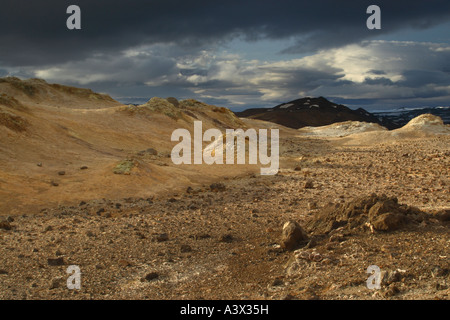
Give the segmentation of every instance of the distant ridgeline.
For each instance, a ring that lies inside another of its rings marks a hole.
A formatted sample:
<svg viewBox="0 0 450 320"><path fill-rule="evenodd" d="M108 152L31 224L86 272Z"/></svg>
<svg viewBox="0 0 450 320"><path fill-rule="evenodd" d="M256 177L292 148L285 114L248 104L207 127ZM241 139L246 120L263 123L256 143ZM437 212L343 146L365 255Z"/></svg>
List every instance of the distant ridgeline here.
<svg viewBox="0 0 450 320"><path fill-rule="evenodd" d="M262 108L250 109L240 112L236 112L237 116L274 122L288 127L296 129L308 126L323 126L332 124L337 122L352 121L357 121L373 123L377 123L391 129L397 128L395 124L386 119L382 122L379 118L372 114L361 108L353 110L343 105L333 103L323 97L315 98L306 97L306 98L299 99L270 108Z"/></svg>
<svg viewBox="0 0 450 320"><path fill-rule="evenodd" d="M450 107L438 107L432 108L428 107L413 109L404 108L400 109L375 112L371 113L361 108L353 110L343 105L333 103L323 97L315 98L306 97L306 98L299 99L270 108L259 108L249 109L234 113L239 117L243 117L268 121L276 123L292 128L297 129L308 126L316 127L328 125L339 122L350 121L358 121L363 122L376 123L385 127L390 130L396 129L402 127L412 119L422 114L429 113L441 117L446 125L450 123Z"/></svg>
<svg viewBox="0 0 450 320"><path fill-rule="evenodd" d="M412 119L422 114L432 114L441 117L445 125L446 124L450 124L450 105L445 107L433 107L413 108L415 109L407 108L402 108L394 110L390 110L375 112L371 113L378 118L382 124L386 122L397 127L401 127L408 123Z"/></svg>

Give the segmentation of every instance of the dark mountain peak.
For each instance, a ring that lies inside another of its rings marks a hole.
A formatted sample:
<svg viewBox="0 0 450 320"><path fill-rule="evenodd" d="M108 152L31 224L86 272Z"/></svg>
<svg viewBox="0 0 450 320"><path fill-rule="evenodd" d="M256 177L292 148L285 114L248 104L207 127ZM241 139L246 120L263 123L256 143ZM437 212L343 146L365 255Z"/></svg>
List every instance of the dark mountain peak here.
<svg viewBox="0 0 450 320"><path fill-rule="evenodd" d="M264 109L265 108L251 109L235 113L240 117L245 117L269 121L293 128L299 128L307 126L323 126L338 122L351 121L356 121L376 123L381 124L378 118L373 115L362 108L353 110L343 105L332 102L322 96L320 97L306 97L280 104L272 108Z"/></svg>
<svg viewBox="0 0 450 320"><path fill-rule="evenodd" d="M273 108L274 110L283 109L291 111L296 110L318 109L319 110L335 109L339 111L345 110L349 110L348 108L342 105L339 105L330 101L323 97L314 98L310 97L305 97L281 104Z"/></svg>
<svg viewBox="0 0 450 320"><path fill-rule="evenodd" d="M354 111L360 114L368 116L371 115L373 115L367 111L366 110L362 108L359 108L355 110Z"/></svg>

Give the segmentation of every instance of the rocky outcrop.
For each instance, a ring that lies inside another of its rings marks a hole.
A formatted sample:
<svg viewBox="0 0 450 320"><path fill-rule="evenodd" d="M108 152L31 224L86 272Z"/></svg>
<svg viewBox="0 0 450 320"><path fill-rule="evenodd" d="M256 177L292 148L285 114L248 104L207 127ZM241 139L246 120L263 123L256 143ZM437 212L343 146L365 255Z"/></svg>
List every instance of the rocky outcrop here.
<svg viewBox="0 0 450 320"><path fill-rule="evenodd" d="M413 221L420 222L427 218L427 214L414 207L406 205L399 204L397 198L393 197L388 197L384 195L380 196L373 194L369 196L359 197L350 202L339 204L329 204L319 211L307 225L308 230L311 232L327 234L336 229L342 227L348 231L363 228L368 228L373 231L391 231L399 229L406 224Z"/></svg>

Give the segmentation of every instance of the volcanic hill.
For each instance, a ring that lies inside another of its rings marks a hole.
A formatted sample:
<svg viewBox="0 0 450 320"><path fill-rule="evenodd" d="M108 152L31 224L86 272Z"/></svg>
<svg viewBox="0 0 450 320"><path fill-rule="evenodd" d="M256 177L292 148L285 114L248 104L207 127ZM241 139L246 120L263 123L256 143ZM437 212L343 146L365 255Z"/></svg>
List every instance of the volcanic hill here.
<svg viewBox="0 0 450 320"><path fill-rule="evenodd" d="M288 127L296 129L308 126L313 126L313 127L329 125L334 123L348 121L355 121L375 123L385 126L389 129L393 128L390 123L381 123L379 119L365 110L361 108L353 110L343 105L333 103L323 97L315 98L306 97L286 103L278 105L272 108L262 108L248 109L241 112L236 112L236 116L262 120L273 122Z"/></svg>
<svg viewBox="0 0 450 320"><path fill-rule="evenodd" d="M230 173L231 167L224 170L207 166L199 171L199 166L175 166L170 159L171 150L176 143L171 141L172 131L180 128L193 131L193 121L202 121L203 129L247 128L245 124L227 108L213 106L191 99L179 101L174 98L152 98L147 103L138 106L121 104L107 95L96 93L90 90L48 83L40 79L23 80L14 77L0 78L0 209L5 215L39 210L43 206L92 199L136 196L148 198L158 192L172 191L185 185L195 185Z"/></svg>

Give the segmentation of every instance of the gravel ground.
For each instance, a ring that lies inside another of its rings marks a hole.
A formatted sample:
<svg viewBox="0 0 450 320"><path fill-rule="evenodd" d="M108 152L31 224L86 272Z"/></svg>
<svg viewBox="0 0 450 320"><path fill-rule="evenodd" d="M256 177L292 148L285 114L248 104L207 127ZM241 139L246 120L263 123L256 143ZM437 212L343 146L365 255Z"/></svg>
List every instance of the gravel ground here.
<svg viewBox="0 0 450 320"><path fill-rule="evenodd" d="M450 137L443 137L413 140L370 146L342 146L331 140L290 137L282 141L282 168L276 176L249 175L224 179L212 188L207 183L202 187L189 188L183 193L163 195L145 199L105 199L87 200L70 206L50 207L37 214L27 214L5 217L0 225L0 299L243 299L449 299L450 242L448 216L450 205ZM423 219L409 223L396 230L383 232L367 229L341 230L326 234L306 228L328 203L346 204L361 196L374 194L397 198L399 203L416 207L428 215ZM284 250L279 244L284 223L293 219L305 229L310 240L295 251ZM368 289L366 281L370 275L366 271L370 265L378 265L382 274L381 289ZM81 289L67 289L67 267L77 265L81 272Z"/></svg>

